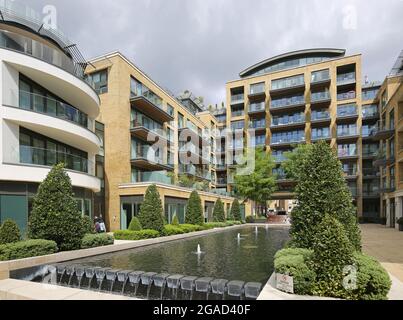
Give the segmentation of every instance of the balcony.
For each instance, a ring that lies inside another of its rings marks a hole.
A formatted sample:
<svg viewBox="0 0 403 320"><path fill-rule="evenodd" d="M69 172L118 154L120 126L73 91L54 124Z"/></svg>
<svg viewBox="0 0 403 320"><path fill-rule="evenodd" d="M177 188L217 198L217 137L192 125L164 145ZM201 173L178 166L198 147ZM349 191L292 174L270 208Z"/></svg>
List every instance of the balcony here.
<svg viewBox="0 0 403 320"><path fill-rule="evenodd" d="M260 119L262 120L251 121L249 122L248 131L251 131L257 133L262 132L266 132L266 119Z"/></svg>
<svg viewBox="0 0 403 320"><path fill-rule="evenodd" d="M363 179L374 179L379 178L380 174L380 172L374 168L363 168Z"/></svg>
<svg viewBox="0 0 403 320"><path fill-rule="evenodd" d="M272 138L270 146L273 148L280 147L289 147L295 144L305 143L305 136L300 136L288 138L284 137L277 137L273 135Z"/></svg>
<svg viewBox="0 0 403 320"><path fill-rule="evenodd" d="M216 165L215 168L216 171L227 171L227 166L223 164L218 164L220 165Z"/></svg>
<svg viewBox="0 0 403 320"><path fill-rule="evenodd" d="M337 128L337 140L355 140L359 138L359 137L356 125L355 127L347 128Z"/></svg>
<svg viewBox="0 0 403 320"><path fill-rule="evenodd" d="M321 125L327 124L328 126L331 122L331 120L330 113L327 111L317 111L313 110L311 114L311 124L312 126Z"/></svg>
<svg viewBox="0 0 403 320"><path fill-rule="evenodd" d="M235 95L231 95L231 103L230 101L231 106L239 105L244 104L245 97L244 94L237 94Z"/></svg>
<svg viewBox="0 0 403 320"><path fill-rule="evenodd" d="M388 166L394 163L395 161L395 159L393 155L387 155L385 150L379 150L376 156L375 155L375 160L372 164L376 167L381 167Z"/></svg>
<svg viewBox="0 0 403 320"><path fill-rule="evenodd" d="M358 159L358 154L356 148L352 148L350 149L344 148L346 149L338 149L338 153L337 154L339 159L344 160L353 160Z"/></svg>
<svg viewBox="0 0 403 320"><path fill-rule="evenodd" d="M157 129L152 127L148 122L146 123L140 123L135 120L133 120L131 124L131 128L130 130L132 135L137 138L141 140L150 144L156 143L161 141L162 143L169 144L173 143L172 141L168 140L165 132L161 129Z"/></svg>
<svg viewBox="0 0 403 320"><path fill-rule="evenodd" d="M362 117L363 121L367 121L372 120L379 119L379 113L376 105L376 108L370 108L363 106L362 111Z"/></svg>
<svg viewBox="0 0 403 320"><path fill-rule="evenodd" d="M305 109L305 103L306 105L305 99L303 95L299 96L287 97L286 98L278 99L273 99L271 102L270 111L274 112L279 111L283 111L295 109Z"/></svg>
<svg viewBox="0 0 403 320"><path fill-rule="evenodd" d="M179 173L182 174L190 175L200 179L205 180L211 181L211 174L209 171L203 170L198 167L194 166L196 165L189 164L191 165L180 165L179 168Z"/></svg>
<svg viewBox="0 0 403 320"><path fill-rule="evenodd" d="M265 102L260 102L262 103L254 103L250 105L250 108L248 112L249 117L257 117L262 116L266 114Z"/></svg>
<svg viewBox="0 0 403 320"><path fill-rule="evenodd" d="M208 136L207 135L197 131L188 127L183 127L179 129L178 128L179 137L179 141L182 142L193 142L193 144L197 143L196 144L197 147L208 146L210 145L210 140Z"/></svg>
<svg viewBox="0 0 403 320"><path fill-rule="evenodd" d="M231 116L232 118L237 117L241 117L242 115L242 118L245 114L245 113L244 109L240 110L231 110Z"/></svg>
<svg viewBox="0 0 403 320"><path fill-rule="evenodd" d="M162 109L162 105L158 105L153 101L152 97L146 94L144 95L136 96L132 96L130 100L131 106L144 114L145 114L154 120L160 123L170 122L174 120L174 117Z"/></svg>
<svg viewBox="0 0 403 320"><path fill-rule="evenodd" d="M63 162L66 166L67 169L92 175L95 175L95 166L94 162L82 157L75 155L57 151L56 150L39 148L32 147L30 146L20 145L19 150L19 164L25 164L52 167L55 164Z"/></svg>
<svg viewBox="0 0 403 320"><path fill-rule="evenodd" d="M354 84L356 83L356 76L355 72L348 72L350 73L346 73L337 75L337 86L342 86Z"/></svg>
<svg viewBox="0 0 403 320"><path fill-rule="evenodd" d="M142 182L147 182L160 183L172 185L172 178L168 176L166 172L164 171L154 171L152 172L139 172L139 173L135 179L133 179L134 184L135 183Z"/></svg>
<svg viewBox="0 0 403 320"><path fill-rule="evenodd" d="M272 155L273 159L276 164L279 164L287 160L287 158L284 154L283 152L282 154L280 154Z"/></svg>
<svg viewBox="0 0 403 320"><path fill-rule="evenodd" d="M270 127L272 131L277 131L283 129L287 129L287 130L291 129L300 128L304 128L305 126L305 115L301 115L299 114L294 116L280 117L273 117L272 119L272 123Z"/></svg>
<svg viewBox="0 0 403 320"><path fill-rule="evenodd" d="M227 186L227 179L225 178L217 178L216 185L219 186Z"/></svg>
<svg viewBox="0 0 403 320"><path fill-rule="evenodd" d="M329 70L323 70L321 71L313 72L312 74L311 81L311 85L310 83L311 88L320 88L327 87L330 85L331 81L330 74Z"/></svg>
<svg viewBox="0 0 403 320"><path fill-rule="evenodd" d="M327 106L330 104L331 100L330 92L328 91L323 91L321 92L312 92L311 95L311 107L314 108L320 107Z"/></svg>
<svg viewBox="0 0 403 320"><path fill-rule="evenodd" d="M381 197L380 196L380 192L379 188L374 188L366 190L364 189L362 193L363 198L368 199L372 199Z"/></svg>
<svg viewBox="0 0 403 320"><path fill-rule="evenodd" d="M338 106L337 115L337 123L345 123L356 122L358 118L357 106L352 104L353 105L349 105L345 106L341 105Z"/></svg>
<svg viewBox="0 0 403 320"><path fill-rule="evenodd" d="M181 146L180 146L179 150L180 162L184 164L210 164L210 159L206 156L202 154L200 149L194 145L192 144L187 143Z"/></svg>
<svg viewBox="0 0 403 320"><path fill-rule="evenodd" d="M344 169L343 167L343 173L346 180L354 180L358 178L358 175L357 168L350 168Z"/></svg>
<svg viewBox="0 0 403 320"><path fill-rule="evenodd" d="M312 142L316 142L322 140L331 140L332 138L330 134L330 131L326 132L325 132L321 134L316 134L312 133L311 140Z"/></svg>
<svg viewBox="0 0 403 320"><path fill-rule="evenodd" d="M337 95L337 100L339 101L348 100L352 100L356 99L356 92L353 90L351 90L351 91L339 93Z"/></svg>
<svg viewBox="0 0 403 320"><path fill-rule="evenodd" d="M367 159L366 160L375 158L376 157L378 153L378 149L373 149L375 150L363 150L362 155L363 159Z"/></svg>
<svg viewBox="0 0 403 320"><path fill-rule="evenodd" d="M370 135L374 141L386 140L389 139L394 136L395 132L395 131L394 127L393 129L386 126L383 122L379 121L375 124L375 125L370 134Z"/></svg>
<svg viewBox="0 0 403 320"><path fill-rule="evenodd" d="M131 159L131 163L134 167L139 168L143 170L150 171L161 171L165 170L172 171L174 166L167 164L161 156L156 156L156 151L152 148L148 146L141 146L136 149L132 154Z"/></svg>
<svg viewBox="0 0 403 320"><path fill-rule="evenodd" d="M272 81L272 87L270 91L270 94L272 97L287 94L300 93L304 93L306 87L303 74L300 76L296 76L285 79L281 79Z"/></svg>
<svg viewBox="0 0 403 320"><path fill-rule="evenodd" d="M251 89L249 94L248 97L250 101L266 100L265 84L263 83L261 84L259 84L251 85Z"/></svg>
<svg viewBox="0 0 403 320"><path fill-rule="evenodd" d="M381 187L380 190L381 193L391 193L395 191L396 189L396 188L393 183L390 183L386 184L387 185Z"/></svg>

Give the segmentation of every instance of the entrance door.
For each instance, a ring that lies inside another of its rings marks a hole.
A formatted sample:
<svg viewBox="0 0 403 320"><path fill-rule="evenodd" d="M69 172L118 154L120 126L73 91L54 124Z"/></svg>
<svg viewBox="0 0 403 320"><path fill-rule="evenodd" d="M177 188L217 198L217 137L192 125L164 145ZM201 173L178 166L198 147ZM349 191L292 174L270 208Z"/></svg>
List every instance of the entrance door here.
<svg viewBox="0 0 403 320"><path fill-rule="evenodd" d="M391 228L395 228L396 215L395 210L395 199L390 199L390 226Z"/></svg>
<svg viewBox="0 0 403 320"><path fill-rule="evenodd" d="M20 230L22 235L24 235L26 231L27 227L28 219L28 202L26 196L0 195L0 222L2 223L8 219L12 220L16 222Z"/></svg>

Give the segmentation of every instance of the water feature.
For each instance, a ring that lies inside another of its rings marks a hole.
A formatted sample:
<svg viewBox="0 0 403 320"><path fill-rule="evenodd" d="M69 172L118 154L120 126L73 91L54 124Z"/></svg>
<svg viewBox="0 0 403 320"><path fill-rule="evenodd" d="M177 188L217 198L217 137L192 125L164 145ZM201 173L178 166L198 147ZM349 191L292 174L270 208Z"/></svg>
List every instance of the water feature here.
<svg viewBox="0 0 403 320"><path fill-rule="evenodd" d="M195 299L211 300L232 299L256 299L262 288L273 272L273 259L276 252L283 247L288 238L288 230L281 228L259 228L245 226L241 229L224 230L219 233L140 248L86 258L59 264L42 269L44 273L52 271L56 277L54 284L68 285L84 289L114 293L147 299L180 299L184 300ZM45 278L39 277L36 281L41 281Z"/></svg>

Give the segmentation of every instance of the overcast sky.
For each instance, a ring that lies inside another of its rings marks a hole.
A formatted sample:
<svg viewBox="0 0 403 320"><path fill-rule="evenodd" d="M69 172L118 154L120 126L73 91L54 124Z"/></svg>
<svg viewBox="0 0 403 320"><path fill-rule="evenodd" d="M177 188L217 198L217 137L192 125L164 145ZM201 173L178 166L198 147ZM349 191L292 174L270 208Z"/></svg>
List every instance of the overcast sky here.
<svg viewBox="0 0 403 320"><path fill-rule="evenodd" d="M324 47L345 48L348 54L363 53L363 78L366 74L371 81L382 80L390 70L399 53L403 48L403 0L204 0L24 0L32 7L42 12L43 5L51 4L57 8L57 25L78 46L87 59L116 50L120 51L162 86L176 93L189 89L197 95L205 97L206 104L219 103L225 99L225 82L238 78L239 72L248 66L275 55L290 51L308 48Z"/></svg>

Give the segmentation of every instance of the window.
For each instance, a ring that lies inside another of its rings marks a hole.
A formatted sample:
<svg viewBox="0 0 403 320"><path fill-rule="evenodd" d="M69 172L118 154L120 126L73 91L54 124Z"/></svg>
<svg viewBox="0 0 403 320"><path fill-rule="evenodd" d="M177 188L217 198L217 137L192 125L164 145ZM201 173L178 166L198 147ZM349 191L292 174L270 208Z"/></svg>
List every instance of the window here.
<svg viewBox="0 0 403 320"><path fill-rule="evenodd" d="M149 100L151 102L158 107L162 109L162 99L151 90L145 85L136 79L132 77L131 78L131 97L142 96Z"/></svg>
<svg viewBox="0 0 403 320"><path fill-rule="evenodd" d="M98 71L87 75L86 77L87 81L91 84L95 91L99 94L107 93L108 91L108 71L109 70L105 69L104 70Z"/></svg>
<svg viewBox="0 0 403 320"><path fill-rule="evenodd" d="M300 123L305 121L305 117L304 112L299 112L301 113L296 113L287 115L277 116L273 116L272 121L272 126L278 126L291 124L296 123Z"/></svg>
<svg viewBox="0 0 403 320"><path fill-rule="evenodd" d="M167 104L167 112L170 116L174 117L174 109L171 105Z"/></svg>
<svg viewBox="0 0 403 320"><path fill-rule="evenodd" d="M237 121L231 122L231 129L234 130L239 130L244 128L245 127L245 123L244 120L240 120L242 121Z"/></svg>
<svg viewBox="0 0 403 320"><path fill-rule="evenodd" d="M340 117L344 117L348 116L357 115L357 108L356 104L347 104L343 105L339 105L337 109L337 116Z"/></svg>
<svg viewBox="0 0 403 320"><path fill-rule="evenodd" d="M339 137L348 136L352 136L357 135L357 125L355 124L345 124L341 125L338 125L337 128L337 136Z"/></svg>
<svg viewBox="0 0 403 320"><path fill-rule="evenodd" d="M301 86L305 84L304 77L304 75L296 75L298 76L289 77L272 81L272 90L277 90L286 88L290 87Z"/></svg>
<svg viewBox="0 0 403 320"><path fill-rule="evenodd" d="M364 118L377 116L378 114L378 106L376 104L372 104L370 105L363 105L362 108L362 117Z"/></svg>
<svg viewBox="0 0 403 320"><path fill-rule="evenodd" d="M339 144L338 147L338 156L341 157L345 157L356 156L357 154L357 148L356 144Z"/></svg>
<svg viewBox="0 0 403 320"><path fill-rule="evenodd" d="M325 69L327 70L315 71L317 72L312 72L311 78L311 82L313 83L318 82L325 81L330 79L329 69Z"/></svg>
<svg viewBox="0 0 403 320"><path fill-rule="evenodd" d="M101 123L97 121L95 123L95 134L97 135L101 142L100 155L104 156L104 124Z"/></svg>
<svg viewBox="0 0 403 320"><path fill-rule="evenodd" d="M329 127L325 127L321 128L313 128L312 131L312 140L316 140L320 139L329 138L330 136L330 131Z"/></svg>
<svg viewBox="0 0 403 320"><path fill-rule="evenodd" d="M380 89L363 89L362 98L362 100L366 101L369 100L374 100L376 97L379 90Z"/></svg>
<svg viewBox="0 0 403 320"><path fill-rule="evenodd" d="M260 83L256 84L252 84L250 88L250 94L256 94L263 93L265 90L265 83Z"/></svg>
<svg viewBox="0 0 403 320"><path fill-rule="evenodd" d="M185 122L184 120L184 116L180 113L178 111L178 127L179 129L184 128Z"/></svg>

